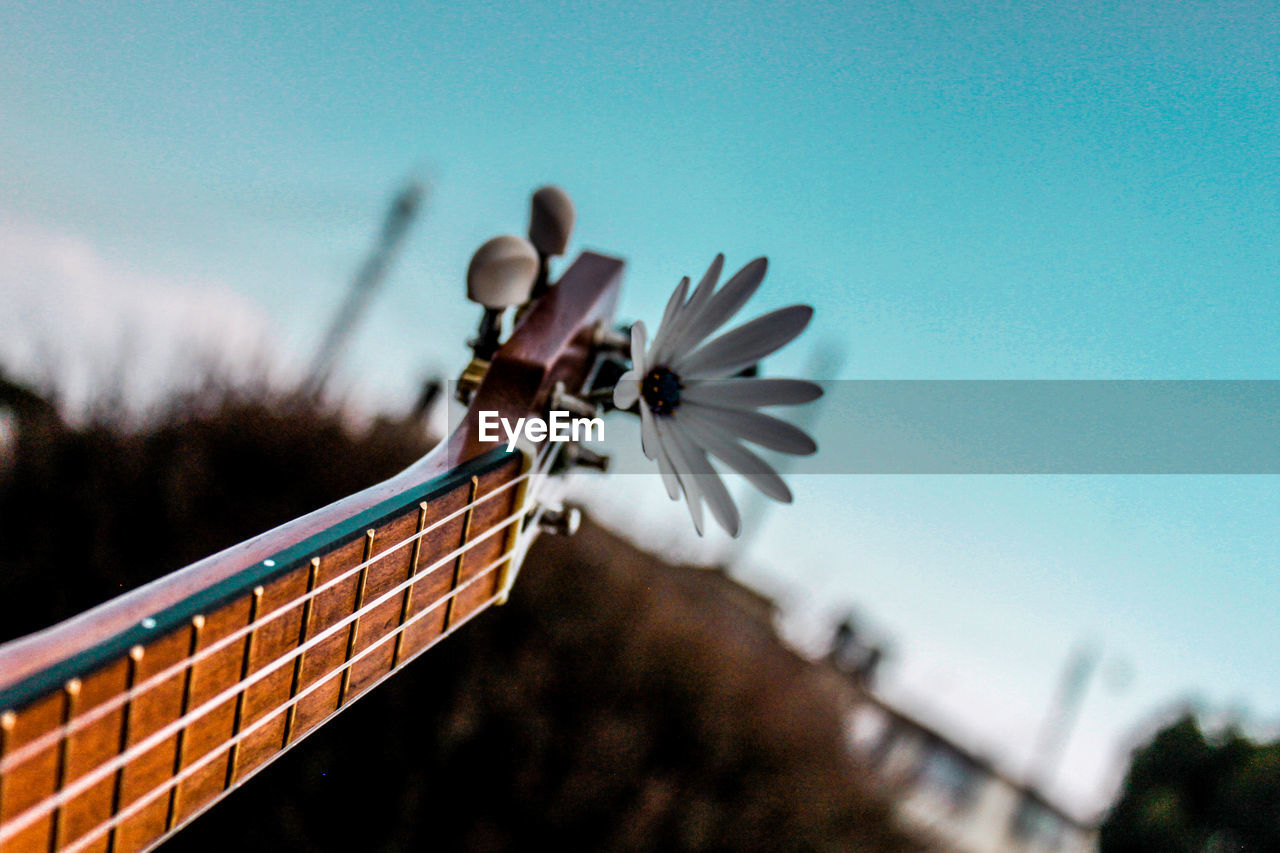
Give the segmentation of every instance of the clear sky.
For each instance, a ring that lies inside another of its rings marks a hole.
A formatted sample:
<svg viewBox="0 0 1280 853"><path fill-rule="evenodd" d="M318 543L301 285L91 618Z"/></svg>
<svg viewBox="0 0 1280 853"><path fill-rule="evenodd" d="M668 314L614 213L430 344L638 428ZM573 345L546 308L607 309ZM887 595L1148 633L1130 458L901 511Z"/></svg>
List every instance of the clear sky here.
<svg viewBox="0 0 1280 853"><path fill-rule="evenodd" d="M476 314L462 298L462 277L471 251L493 233L523 230L528 192L548 180L569 189L580 209L575 248L597 248L629 259L621 315L656 322L671 286L724 250L732 267L765 253L772 265L756 311L803 299L818 308L811 331L773 369L799 373L816 349L843 352L839 378L1280 378L1280 14L1272 4L931 3L323 4L77 4L53 1L0 7L0 356L33 374L57 364L105 379L100 348L125 339L144 372L166 347L230 345L293 366L306 361L400 182L414 174L431 186L426 212L354 347L341 378L358 396L390 406L409 398L425 370L458 371ZM796 507L771 512L747 573L791 604L796 636L817 637L821 617L853 604L897 639L892 691L1013 762L1023 761L1059 669L1074 641L1096 642L1119 693L1095 685L1059 782L1077 803L1095 803L1117 747L1152 710L1194 690L1214 709L1245 708L1261 721L1279 718L1280 490L1275 477L803 477ZM648 530L688 526L647 481L639 485Z"/></svg>

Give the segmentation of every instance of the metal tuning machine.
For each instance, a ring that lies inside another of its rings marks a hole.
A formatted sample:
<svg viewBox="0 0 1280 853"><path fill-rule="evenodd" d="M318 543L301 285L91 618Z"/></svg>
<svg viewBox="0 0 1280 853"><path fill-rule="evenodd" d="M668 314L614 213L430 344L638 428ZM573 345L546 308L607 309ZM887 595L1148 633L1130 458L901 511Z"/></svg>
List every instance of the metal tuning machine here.
<svg viewBox="0 0 1280 853"><path fill-rule="evenodd" d="M541 296L549 287L549 259L564 255L575 223L576 215L574 204L568 194L557 186L547 185L537 190L532 194L528 236L538 255L538 272L532 293L533 299Z"/></svg>
<svg viewBox="0 0 1280 853"><path fill-rule="evenodd" d="M468 402L488 370L489 364L500 343L503 312L529 302L539 270L539 254L526 239L515 235L503 235L487 241L474 253L467 272L467 298L482 306L484 311L476 337L470 343L474 356L458 380L456 397L464 403Z"/></svg>
<svg viewBox="0 0 1280 853"><path fill-rule="evenodd" d="M538 526L541 532L556 535L565 535L570 536L577 532L581 522L582 514L580 507L572 505L566 505L558 509L548 509L543 511L538 519Z"/></svg>

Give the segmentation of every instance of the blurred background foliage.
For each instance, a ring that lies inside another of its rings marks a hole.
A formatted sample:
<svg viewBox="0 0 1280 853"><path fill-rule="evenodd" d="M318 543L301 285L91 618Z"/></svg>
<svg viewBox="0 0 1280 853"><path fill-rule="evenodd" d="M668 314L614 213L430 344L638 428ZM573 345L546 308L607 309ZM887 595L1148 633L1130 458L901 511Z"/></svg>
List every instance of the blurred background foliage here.
<svg viewBox="0 0 1280 853"><path fill-rule="evenodd" d="M1164 850L1168 853L1226 853L1230 851L1280 851L1280 739L1269 743L1252 741L1233 726L1207 735L1196 717L1188 712L1158 731L1150 741L1135 753L1121 793L1100 831L1099 853L1144 853Z"/></svg>
<svg viewBox="0 0 1280 853"><path fill-rule="evenodd" d="M922 848L894 826L887 801L873 790L846 745L845 707L824 670L783 646L755 602L718 572L669 565L589 523L573 539L542 538L531 554L509 605L487 613L361 701L165 845L167 850L508 850L545 844L571 850L687 850L908 851ZM108 404L84 425L68 425L45 398L6 380L0 383L0 408L9 411L9 446L0 457L0 534L5 542L0 621L5 640L44 627L180 566L384 478L422 454L430 444L419 421L381 418L356 426L337 409L304 396L208 383L139 425Z"/></svg>

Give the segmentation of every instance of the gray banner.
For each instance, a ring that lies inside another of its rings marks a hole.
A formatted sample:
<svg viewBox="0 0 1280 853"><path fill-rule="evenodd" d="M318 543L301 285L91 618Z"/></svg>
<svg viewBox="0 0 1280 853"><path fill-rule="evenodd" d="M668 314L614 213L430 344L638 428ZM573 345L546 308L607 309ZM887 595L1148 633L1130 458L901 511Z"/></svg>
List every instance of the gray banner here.
<svg viewBox="0 0 1280 853"><path fill-rule="evenodd" d="M823 380L824 397L810 405L762 409L813 434L820 448L814 456L792 457L749 446L785 473L805 474L1280 474L1280 380L1012 380ZM605 417L605 441L585 444L589 449L612 454L614 473L656 473L655 467L639 453L638 417L616 411Z"/></svg>
<svg viewBox="0 0 1280 853"><path fill-rule="evenodd" d="M799 462L795 472L893 474L1280 474L1280 381L1076 381L839 381L823 382L826 392L816 416L817 460Z"/></svg>

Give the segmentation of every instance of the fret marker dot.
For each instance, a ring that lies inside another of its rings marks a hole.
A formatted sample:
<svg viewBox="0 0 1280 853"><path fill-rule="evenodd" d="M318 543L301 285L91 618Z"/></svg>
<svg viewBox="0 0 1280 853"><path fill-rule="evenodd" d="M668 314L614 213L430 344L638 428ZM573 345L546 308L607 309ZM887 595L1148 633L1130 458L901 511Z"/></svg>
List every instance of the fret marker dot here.
<svg viewBox="0 0 1280 853"><path fill-rule="evenodd" d="M145 617L141 623L141 627L147 630L150 630L155 628L157 624L156 620L151 617Z"/></svg>
<svg viewBox="0 0 1280 853"><path fill-rule="evenodd" d="M275 567L275 561L271 559L266 559L268 560L264 560L263 565L267 567Z"/></svg>

